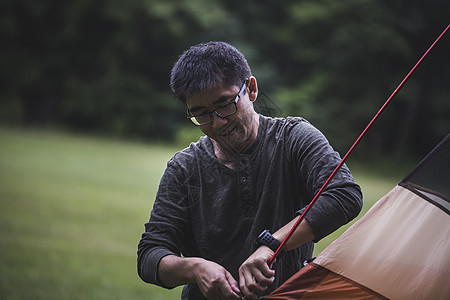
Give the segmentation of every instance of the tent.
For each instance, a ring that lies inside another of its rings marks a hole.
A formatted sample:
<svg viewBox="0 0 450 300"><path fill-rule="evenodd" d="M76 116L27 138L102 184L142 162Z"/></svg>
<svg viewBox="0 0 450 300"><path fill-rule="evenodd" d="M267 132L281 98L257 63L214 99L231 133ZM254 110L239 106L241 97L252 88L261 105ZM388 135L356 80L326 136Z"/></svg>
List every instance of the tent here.
<svg viewBox="0 0 450 300"><path fill-rule="evenodd" d="M312 262L303 268L291 278L264 299L439 299L450 299L450 133L419 165L396 186L373 206L364 216L328 247Z"/></svg>

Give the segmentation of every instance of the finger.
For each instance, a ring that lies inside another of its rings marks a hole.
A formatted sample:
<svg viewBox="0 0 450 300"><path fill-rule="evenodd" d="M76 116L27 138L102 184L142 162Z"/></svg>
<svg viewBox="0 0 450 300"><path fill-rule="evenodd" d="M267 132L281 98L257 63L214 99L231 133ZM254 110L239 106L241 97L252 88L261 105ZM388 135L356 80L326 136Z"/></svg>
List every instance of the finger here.
<svg viewBox="0 0 450 300"><path fill-rule="evenodd" d="M267 284L264 282L258 282L255 277L252 282L247 283L247 288L254 293L259 293L264 291L268 288L268 284Z"/></svg>
<svg viewBox="0 0 450 300"><path fill-rule="evenodd" d="M243 268L240 270L241 278L243 279L241 282L241 289L246 295L249 291L255 293L262 292L266 290L268 286L272 284L274 280L274 276L269 277L265 277L261 270L255 266L251 268ZM270 272L270 275L275 273L274 272Z"/></svg>
<svg viewBox="0 0 450 300"><path fill-rule="evenodd" d="M275 272L272 268L271 270L270 266L265 262L257 265L258 268L264 277L269 278L275 276Z"/></svg>
<svg viewBox="0 0 450 300"><path fill-rule="evenodd" d="M210 289L204 294L207 299L214 300L235 300L240 299L240 296L233 292L229 286L225 282L224 285L220 286L216 286Z"/></svg>
<svg viewBox="0 0 450 300"><path fill-rule="evenodd" d="M213 297L207 299L229 300L239 300L241 296L235 293L230 289L222 288L218 287L217 292Z"/></svg>
<svg viewBox="0 0 450 300"><path fill-rule="evenodd" d="M237 295L241 294L240 293L240 290L238 284L238 283L228 271L226 274L226 278L233 292Z"/></svg>
<svg viewBox="0 0 450 300"><path fill-rule="evenodd" d="M240 270L239 272L240 274L240 281L239 281L241 292L249 299L256 299L256 295L253 291L249 289L248 284L252 282L253 281L253 277L250 272Z"/></svg>
<svg viewBox="0 0 450 300"><path fill-rule="evenodd" d="M259 269L255 269L253 272L253 276L255 279L256 286L254 287L258 288L257 292L258 290L260 292L266 290L269 285L273 283L274 279L275 279L274 276L268 277L265 276Z"/></svg>
<svg viewBox="0 0 450 300"><path fill-rule="evenodd" d="M224 274L225 274L225 278L226 279L221 282L221 286L217 287L220 292L220 299L235 300L241 299L240 298L240 291L238 287L238 285L236 281L229 272L226 271Z"/></svg>

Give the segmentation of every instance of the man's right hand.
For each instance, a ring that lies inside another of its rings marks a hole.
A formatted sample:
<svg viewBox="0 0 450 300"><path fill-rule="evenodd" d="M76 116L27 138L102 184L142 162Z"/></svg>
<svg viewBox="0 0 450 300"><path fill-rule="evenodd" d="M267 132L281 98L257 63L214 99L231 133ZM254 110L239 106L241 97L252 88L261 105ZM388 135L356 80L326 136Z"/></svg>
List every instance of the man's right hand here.
<svg viewBox="0 0 450 300"><path fill-rule="evenodd" d="M233 278L231 274L224 268L218 264L211 261L201 260L196 265L196 281L203 295L208 299L219 299L234 300L240 299L240 293L237 281Z"/></svg>
<svg viewBox="0 0 450 300"><path fill-rule="evenodd" d="M201 293L208 299L213 299L236 300L240 299L240 290L237 282L227 270L217 263L196 257L180 257L173 255L167 255L161 259L159 266L158 275L163 284L169 287L173 287L186 284L195 283L199 286Z"/></svg>

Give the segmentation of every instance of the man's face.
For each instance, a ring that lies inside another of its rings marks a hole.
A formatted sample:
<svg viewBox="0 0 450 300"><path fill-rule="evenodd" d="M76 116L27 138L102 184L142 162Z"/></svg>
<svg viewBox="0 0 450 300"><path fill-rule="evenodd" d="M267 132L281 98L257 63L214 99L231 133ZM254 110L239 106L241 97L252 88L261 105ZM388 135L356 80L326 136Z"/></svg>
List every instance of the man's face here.
<svg viewBox="0 0 450 300"><path fill-rule="evenodd" d="M222 118L215 113L210 114L212 121L205 125L199 126L202 131L208 136L217 142L222 149L228 152L240 153L249 147L256 139L257 129L257 123L255 127L255 113L252 102L250 101L247 86L247 90L242 94L237 103L237 109L236 113L228 117ZM192 95L186 99L186 104L191 115L198 115L207 112L211 112L216 109L233 101L239 93L241 87L235 86L227 86L221 85L214 88Z"/></svg>

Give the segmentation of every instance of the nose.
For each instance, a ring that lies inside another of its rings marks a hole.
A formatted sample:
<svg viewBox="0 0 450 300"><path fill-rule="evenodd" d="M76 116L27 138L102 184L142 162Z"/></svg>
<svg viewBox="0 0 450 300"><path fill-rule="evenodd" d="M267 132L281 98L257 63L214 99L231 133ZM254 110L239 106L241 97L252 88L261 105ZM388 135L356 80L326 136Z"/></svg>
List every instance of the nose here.
<svg viewBox="0 0 450 300"><path fill-rule="evenodd" d="M228 123L228 119L226 118L227 117L223 118L219 116L215 113L212 113L212 127L216 129L224 126Z"/></svg>

